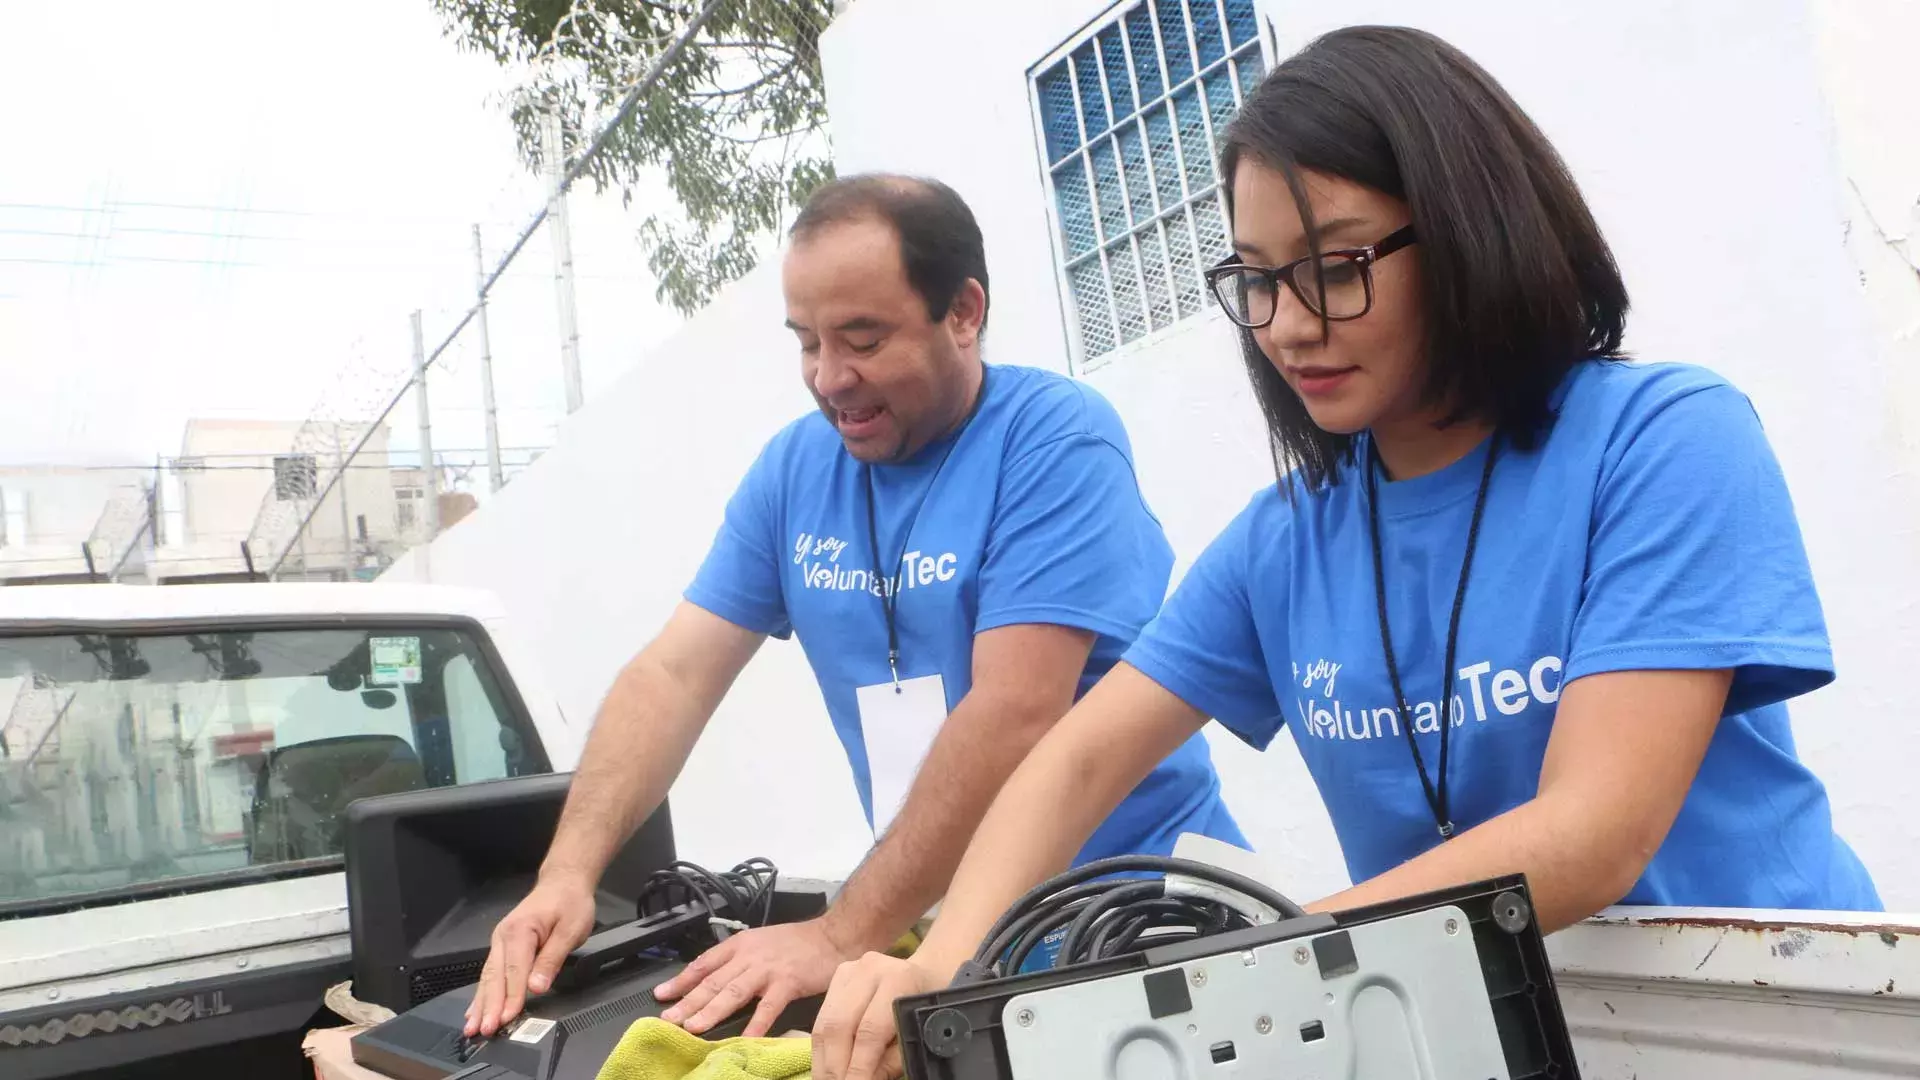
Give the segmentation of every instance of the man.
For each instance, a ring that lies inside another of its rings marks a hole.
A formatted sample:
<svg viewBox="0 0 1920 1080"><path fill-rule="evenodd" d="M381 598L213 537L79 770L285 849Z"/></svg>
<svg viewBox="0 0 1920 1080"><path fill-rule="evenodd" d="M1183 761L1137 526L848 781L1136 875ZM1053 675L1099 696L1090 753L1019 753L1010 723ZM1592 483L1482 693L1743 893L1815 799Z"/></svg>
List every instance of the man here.
<svg viewBox="0 0 1920 1080"><path fill-rule="evenodd" d="M1083 384L1039 369L983 365L979 346L989 307L982 235L964 201L939 182L873 175L839 179L817 190L794 222L782 273L788 324L800 342L803 378L820 407L773 437L733 495L710 553L668 624L614 681L587 742L568 803L535 889L498 927L468 1021L469 1033L491 1034L520 1011L525 993L545 991L567 954L591 932L593 889L613 853L663 798L720 699L767 635L800 637L878 842L822 918L733 934L657 990L669 1020L700 1034L758 997L747 1034L763 1034L792 1000L825 992L839 963L891 945L942 896L966 844L1001 785L1041 735L1111 666L1164 599L1172 551L1136 486L1125 429L1111 406ZM1206 746L1197 736L1174 753L1116 809L1080 856L1168 852L1182 831L1246 843L1223 805Z"/></svg>

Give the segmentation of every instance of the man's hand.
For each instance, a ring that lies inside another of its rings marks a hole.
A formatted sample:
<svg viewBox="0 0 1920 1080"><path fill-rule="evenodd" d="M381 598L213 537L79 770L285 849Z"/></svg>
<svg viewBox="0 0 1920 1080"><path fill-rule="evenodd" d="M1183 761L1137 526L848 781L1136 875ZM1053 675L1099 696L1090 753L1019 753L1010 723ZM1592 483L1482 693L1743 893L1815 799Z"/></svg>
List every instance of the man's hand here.
<svg viewBox="0 0 1920 1080"><path fill-rule="evenodd" d="M677 976L655 988L658 999L678 1002L661 1016L695 1034L704 1033L758 997L760 1002L743 1034L748 1037L767 1035L782 1011L794 1000L826 992L839 965L849 958L828 934L821 919L771 926L736 933L700 956Z"/></svg>
<svg viewBox="0 0 1920 1080"><path fill-rule="evenodd" d="M859 960L842 965L835 974L812 1033L813 1073L820 1080L882 1080L903 1075L904 1069L893 1016L894 999L930 992L947 982L941 973L914 962L871 952Z"/></svg>
<svg viewBox="0 0 1920 1080"><path fill-rule="evenodd" d="M528 992L543 993L549 988L567 955L591 934L595 913L593 887L582 878L542 880L494 929L488 958L466 1015L465 1034L491 1036L520 1013Z"/></svg>
<svg viewBox="0 0 1920 1080"><path fill-rule="evenodd" d="M594 890L605 868L645 815L660 804L719 701L764 637L684 601L658 636L621 671L608 692L585 745L537 885L494 929L488 958L467 1014L466 1034L490 1036L519 1014L527 993L546 993L567 955L592 933L595 911Z"/></svg>

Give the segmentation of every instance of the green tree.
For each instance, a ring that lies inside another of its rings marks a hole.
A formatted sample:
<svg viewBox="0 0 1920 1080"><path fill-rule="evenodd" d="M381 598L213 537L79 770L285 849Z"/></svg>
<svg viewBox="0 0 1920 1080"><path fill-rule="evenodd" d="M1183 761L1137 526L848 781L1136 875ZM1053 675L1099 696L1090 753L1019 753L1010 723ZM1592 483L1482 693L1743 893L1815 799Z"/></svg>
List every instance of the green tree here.
<svg viewBox="0 0 1920 1080"><path fill-rule="evenodd" d="M658 282L657 297L686 314L698 309L721 286L752 270L761 244L816 185L832 176L817 40L832 16L832 0L721 0L721 5L610 137L582 174L600 190L616 189L630 206L639 178L659 167L678 203L678 213L650 213L638 233ZM575 156L701 6L700 0L431 0L451 39L529 77L512 101L511 115L521 156L533 167L541 166L544 114L557 107Z"/></svg>

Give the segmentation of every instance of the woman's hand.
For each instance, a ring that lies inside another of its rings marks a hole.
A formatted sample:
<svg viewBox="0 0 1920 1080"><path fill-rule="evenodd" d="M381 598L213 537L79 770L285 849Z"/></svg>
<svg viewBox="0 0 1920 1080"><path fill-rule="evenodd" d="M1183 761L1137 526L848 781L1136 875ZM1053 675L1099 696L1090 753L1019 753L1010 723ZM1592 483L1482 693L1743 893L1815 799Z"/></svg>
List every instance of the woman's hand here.
<svg viewBox="0 0 1920 1080"><path fill-rule="evenodd" d="M812 1031L813 1075L821 1080L887 1080L904 1072L892 1006L896 998L931 992L948 982L945 975L919 963L870 952L859 960L842 964L835 973Z"/></svg>

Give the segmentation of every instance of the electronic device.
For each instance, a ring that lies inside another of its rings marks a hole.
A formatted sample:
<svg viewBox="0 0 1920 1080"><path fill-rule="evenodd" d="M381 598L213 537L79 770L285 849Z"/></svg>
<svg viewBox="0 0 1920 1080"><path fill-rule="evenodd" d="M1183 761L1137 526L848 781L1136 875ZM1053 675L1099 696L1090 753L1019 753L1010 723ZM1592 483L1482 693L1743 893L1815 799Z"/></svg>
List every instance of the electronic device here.
<svg viewBox="0 0 1920 1080"><path fill-rule="evenodd" d="M492 1066L535 1080L592 1080L634 1020L659 1014L666 1007L653 997L653 988L680 971L700 947L692 942L709 941L709 912L698 904L647 917L595 936L569 956L551 993L530 998L522 1014L490 1038L464 1036L465 1013L476 987L462 986L354 1037L350 1044L354 1062L398 1080L443 1080L475 1067ZM817 996L794 1002L776 1020L775 1032L810 1028L822 1000ZM750 1005L705 1034L711 1039L739 1035L754 1011Z"/></svg>
<svg viewBox="0 0 1920 1080"><path fill-rule="evenodd" d="M823 882L781 880L774 864L755 858L719 873L677 859L665 805L623 847L600 884L596 932L566 958L550 992L530 998L516 1021L490 1038L465 1038L465 1016L496 922L529 892L553 834L572 777L553 774L362 799L348 809L347 869L356 998L385 1004L399 1014L351 1039L354 1061L398 1080L591 1080L633 1021L663 1011L652 990L721 938L741 928L808 919L825 911L833 890ZM810 1028L822 999L796 1001L778 1018L776 1031ZM752 1003L708 1034L718 1037L741 1032L753 1013Z"/></svg>
<svg viewBox="0 0 1920 1080"><path fill-rule="evenodd" d="M1230 1075L1391 1080L1420 1077L1502 1080L1578 1080L1577 1064L1524 878L1516 875L1332 915L1309 916L1261 885L1230 898L1243 882L1187 865L1178 881L1169 860L1124 859L1038 888L1007 914L951 988L896 1000L895 1013L908 1080L1187 1080ZM1067 926L1058 967L1012 977L1025 950ZM1165 883L1092 878L1131 867L1130 862L1153 862L1168 873Z"/></svg>
<svg viewBox="0 0 1920 1080"><path fill-rule="evenodd" d="M476 980L487 955L493 928L531 889L555 832L573 774L552 773L358 798L347 807L344 846L355 998L400 1012ZM615 855L600 883L597 897L596 930L630 922L637 914L636 901L654 873L675 863L676 853L669 811L664 801Z"/></svg>

